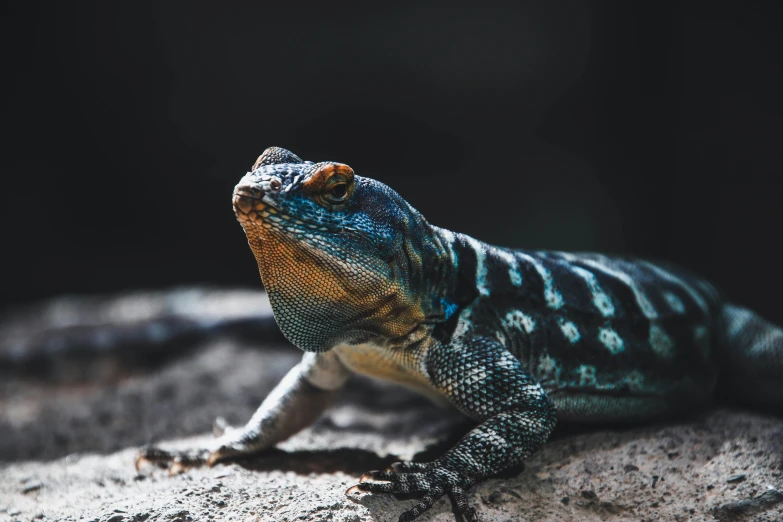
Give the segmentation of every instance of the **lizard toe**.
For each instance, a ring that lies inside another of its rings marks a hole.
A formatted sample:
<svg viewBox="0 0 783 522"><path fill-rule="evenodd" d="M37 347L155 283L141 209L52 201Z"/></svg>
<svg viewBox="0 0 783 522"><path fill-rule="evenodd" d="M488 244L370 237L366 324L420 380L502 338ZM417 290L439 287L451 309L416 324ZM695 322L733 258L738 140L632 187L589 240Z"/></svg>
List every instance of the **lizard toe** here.
<svg viewBox="0 0 783 522"><path fill-rule="evenodd" d="M456 487L450 491L449 495L458 512L460 513L467 522L478 522L478 516L475 508L471 507L468 501L465 491L462 488Z"/></svg>
<svg viewBox="0 0 783 522"><path fill-rule="evenodd" d="M153 446L145 446L140 448L134 460L134 464L136 471L149 464L164 468L168 467L169 464L173 457L170 452Z"/></svg>
<svg viewBox="0 0 783 522"><path fill-rule="evenodd" d="M400 522L408 522L415 519L432 507L432 506L438 497L428 494L423 497L417 505L401 514L398 520Z"/></svg>
<svg viewBox="0 0 783 522"><path fill-rule="evenodd" d="M414 520L431 508L434 503L444 495L448 494L461 514L469 521L477 520L475 510L469 506L465 490L476 481L465 475L434 463L427 465L421 464L409 467L418 468L427 467L426 471L405 472L401 471L370 471L361 477L359 483L348 490L348 494L358 491L363 491L373 493L418 494L422 496L418 504L401 514L399 519L401 522Z"/></svg>
<svg viewBox="0 0 783 522"><path fill-rule="evenodd" d="M393 493L398 494L417 493L415 484L404 481L388 481L384 482L364 481L366 482L361 482L354 487L362 491L373 493Z"/></svg>
<svg viewBox="0 0 783 522"><path fill-rule="evenodd" d="M387 471L399 472L403 473L418 472L422 472L431 469L434 465L433 463L429 462L424 463L408 461L401 461L391 464L387 469Z"/></svg>
<svg viewBox="0 0 783 522"><path fill-rule="evenodd" d="M153 446L145 446L140 449L135 459L135 467L137 471L147 464L151 464L157 467L169 470L170 475L175 475L184 472L191 468L201 466L207 463L207 459L209 454L208 450L196 450L184 451L166 450Z"/></svg>

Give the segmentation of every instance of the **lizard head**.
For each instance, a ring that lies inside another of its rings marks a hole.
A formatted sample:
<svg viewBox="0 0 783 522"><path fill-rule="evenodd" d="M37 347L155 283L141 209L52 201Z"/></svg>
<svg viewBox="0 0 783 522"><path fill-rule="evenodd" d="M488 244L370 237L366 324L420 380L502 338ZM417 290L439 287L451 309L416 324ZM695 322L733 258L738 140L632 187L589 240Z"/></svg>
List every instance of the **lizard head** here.
<svg viewBox="0 0 783 522"><path fill-rule="evenodd" d="M398 338L408 334L424 321L426 312L422 257L427 249L426 220L395 192L380 182L359 176L347 165L331 162L316 163L304 161L285 149L273 147L265 151L235 187L233 198L234 211L247 236L278 323L288 339L305 351L323 351L342 343L356 343Z"/></svg>

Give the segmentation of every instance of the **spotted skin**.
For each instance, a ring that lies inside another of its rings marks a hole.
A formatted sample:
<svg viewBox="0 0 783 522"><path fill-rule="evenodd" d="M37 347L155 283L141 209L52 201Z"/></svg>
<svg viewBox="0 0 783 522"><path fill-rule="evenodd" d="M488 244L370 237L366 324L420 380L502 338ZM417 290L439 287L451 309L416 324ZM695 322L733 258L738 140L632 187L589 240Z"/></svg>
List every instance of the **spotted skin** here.
<svg viewBox="0 0 783 522"><path fill-rule="evenodd" d="M704 404L712 395L722 365L742 368L733 383L751 403L783 404L783 331L748 311L725 303L719 292L707 282L674 266L596 254L508 250L432 225L393 190L336 162L306 163L287 150L274 147L266 150L234 189L234 211L246 233L282 333L306 353L302 362L287 375L244 428L228 430L211 447L179 454L146 447L138 459L179 466L215 463L225 458L262 451L311 422L352 372L398 382L454 407L479 423L455 447L430 463L403 462L364 475L350 491L420 494L420 502L400 516L400 521L413 520L447 494L465 519L478 520L478 513L468 505L467 492L477 482L523 462L545 442L558 420L585 422L644 420Z"/></svg>

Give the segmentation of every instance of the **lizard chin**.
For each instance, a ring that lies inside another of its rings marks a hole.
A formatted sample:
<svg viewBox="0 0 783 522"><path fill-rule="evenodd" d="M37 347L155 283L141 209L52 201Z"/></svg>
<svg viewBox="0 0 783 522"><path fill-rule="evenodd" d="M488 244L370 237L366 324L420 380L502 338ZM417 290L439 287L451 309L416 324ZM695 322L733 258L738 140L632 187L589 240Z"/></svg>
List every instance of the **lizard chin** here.
<svg viewBox="0 0 783 522"><path fill-rule="evenodd" d="M242 225L257 224L262 224L261 215L269 206L259 198L248 195L234 192L232 201L235 215Z"/></svg>

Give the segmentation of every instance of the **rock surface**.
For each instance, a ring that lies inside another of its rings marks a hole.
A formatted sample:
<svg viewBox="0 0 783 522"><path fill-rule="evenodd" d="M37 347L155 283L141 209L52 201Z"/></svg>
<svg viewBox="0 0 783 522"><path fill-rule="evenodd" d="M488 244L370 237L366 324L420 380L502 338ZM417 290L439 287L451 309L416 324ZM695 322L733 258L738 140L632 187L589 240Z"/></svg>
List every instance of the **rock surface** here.
<svg viewBox="0 0 783 522"><path fill-rule="evenodd" d="M456 412L441 409L404 390L358 378L351 382L334 407L315 424L267 454L206 469L195 469L171 478L164 470L146 468L137 473L132 465L138 445L166 440L168 448L193 444L209 433L214 416L221 415L237 425L247 419L275 383L300 356L290 347L254 347L237 342L213 341L205 344L192 356L174 360L152 372L131 374L104 383L56 384L10 379L0 385L0 521L91 520L106 522L215 520L256 521L392 521L416 500L383 495L345 496L345 491L365 471L381 468L398 459L429 459L440 454L471 427ZM473 489L470 496L483 521L714 520L782 521L783 513L783 418L737 410L709 409L683 419L644 426L559 430L552 441L529 461L524 472L486 481ZM448 499L441 499L421 521L454 521L455 517Z"/></svg>

